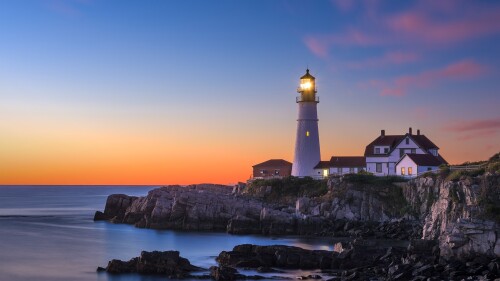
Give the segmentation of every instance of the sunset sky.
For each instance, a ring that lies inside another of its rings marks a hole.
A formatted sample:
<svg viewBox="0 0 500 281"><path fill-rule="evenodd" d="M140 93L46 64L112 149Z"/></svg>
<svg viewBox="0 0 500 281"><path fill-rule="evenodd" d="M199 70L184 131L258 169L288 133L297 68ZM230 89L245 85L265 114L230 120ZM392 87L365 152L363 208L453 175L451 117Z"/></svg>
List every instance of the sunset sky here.
<svg viewBox="0 0 500 281"><path fill-rule="evenodd" d="M254 164L273 158L292 160L297 116L295 99L298 80L308 66L316 78L320 102L318 106L322 158L362 155L366 146L385 129L387 134L405 134L409 128L418 129L440 147L440 153L451 163L486 159L500 150L500 1L347 1L292 1L278 0L208 1L40 0L24 1L0 1L0 184L148 184L231 183L248 180Z"/></svg>

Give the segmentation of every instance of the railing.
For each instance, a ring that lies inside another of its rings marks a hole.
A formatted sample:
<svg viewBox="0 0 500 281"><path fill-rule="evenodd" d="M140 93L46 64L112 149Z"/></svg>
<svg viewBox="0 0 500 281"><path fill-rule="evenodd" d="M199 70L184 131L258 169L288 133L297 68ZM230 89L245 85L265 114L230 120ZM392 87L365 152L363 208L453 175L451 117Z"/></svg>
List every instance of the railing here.
<svg viewBox="0 0 500 281"><path fill-rule="evenodd" d="M304 98L301 96L297 96L296 99L297 104L299 102L314 102L319 103L319 96L315 96L315 98L314 99L310 98L306 97L308 98Z"/></svg>

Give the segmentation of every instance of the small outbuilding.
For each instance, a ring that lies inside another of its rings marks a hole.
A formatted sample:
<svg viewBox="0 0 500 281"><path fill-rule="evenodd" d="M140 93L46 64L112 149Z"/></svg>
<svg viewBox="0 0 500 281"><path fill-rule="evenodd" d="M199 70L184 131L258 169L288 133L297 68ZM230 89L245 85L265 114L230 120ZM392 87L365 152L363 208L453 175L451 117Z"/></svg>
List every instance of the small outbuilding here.
<svg viewBox="0 0 500 281"><path fill-rule="evenodd" d="M263 178L261 179L276 178L281 178L290 176L292 168L292 163L282 159L271 159L264 162L257 164L253 166L253 178L256 179Z"/></svg>
<svg viewBox="0 0 500 281"><path fill-rule="evenodd" d="M332 156L330 161L320 161L314 168L316 172L315 177L326 177L330 175L337 175L357 173L365 169L366 163L365 157L361 156Z"/></svg>
<svg viewBox="0 0 500 281"><path fill-rule="evenodd" d="M405 154L396 164L396 171L397 175L405 177L415 177L420 174L429 171L434 171L438 170L439 166L443 164L449 164L440 156L435 156L431 154Z"/></svg>

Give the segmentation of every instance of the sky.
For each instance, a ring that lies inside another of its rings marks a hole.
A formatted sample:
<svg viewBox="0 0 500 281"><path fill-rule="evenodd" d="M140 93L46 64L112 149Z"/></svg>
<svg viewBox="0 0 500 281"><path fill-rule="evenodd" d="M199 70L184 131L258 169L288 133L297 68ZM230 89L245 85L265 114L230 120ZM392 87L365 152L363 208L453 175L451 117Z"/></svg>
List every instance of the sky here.
<svg viewBox="0 0 500 281"><path fill-rule="evenodd" d="M228 184L247 180L251 174L251 166L272 158L293 159L297 113L296 88L307 67L316 78L319 98L318 111L322 158L363 155L365 147L385 129L387 134L405 134L409 128L418 129L437 145L442 156L452 164L486 159L500 151L500 1L433 1L324 0L310 1L261 0L223 1L189 0L178 1L76 0L0 1L0 184L186 184L207 182Z"/></svg>

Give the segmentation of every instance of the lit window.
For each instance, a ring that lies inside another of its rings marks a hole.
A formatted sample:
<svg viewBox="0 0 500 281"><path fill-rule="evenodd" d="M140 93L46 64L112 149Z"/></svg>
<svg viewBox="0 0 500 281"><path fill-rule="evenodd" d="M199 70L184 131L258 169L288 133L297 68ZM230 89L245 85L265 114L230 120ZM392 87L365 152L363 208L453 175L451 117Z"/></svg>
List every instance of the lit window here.
<svg viewBox="0 0 500 281"><path fill-rule="evenodd" d="M275 169L274 172L275 175L279 175L279 169Z"/></svg>
<svg viewBox="0 0 500 281"><path fill-rule="evenodd" d="M408 167L408 175L412 175L412 167Z"/></svg>
<svg viewBox="0 0 500 281"><path fill-rule="evenodd" d="M310 135L309 131L306 131L306 136L308 137Z"/></svg>
<svg viewBox="0 0 500 281"><path fill-rule="evenodd" d="M326 169L323 170L323 175L324 177L328 177L328 170Z"/></svg>
<svg viewBox="0 0 500 281"><path fill-rule="evenodd" d="M403 167L401 167L401 175L405 175L405 168Z"/></svg>

